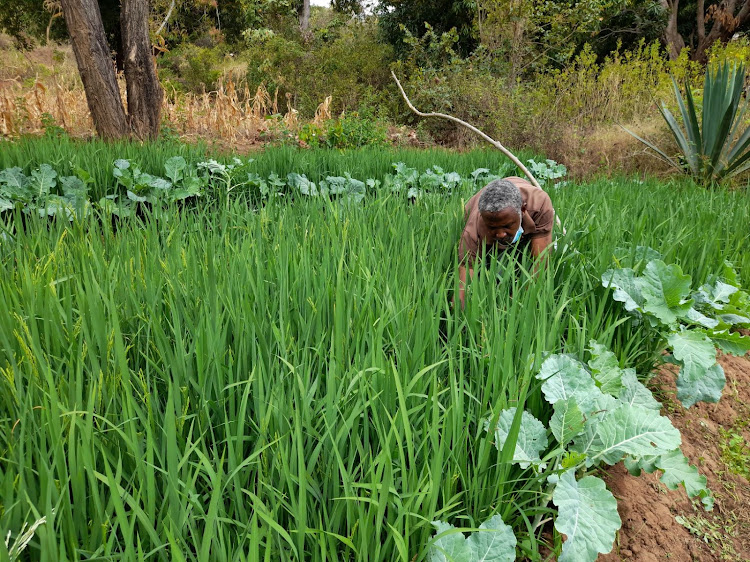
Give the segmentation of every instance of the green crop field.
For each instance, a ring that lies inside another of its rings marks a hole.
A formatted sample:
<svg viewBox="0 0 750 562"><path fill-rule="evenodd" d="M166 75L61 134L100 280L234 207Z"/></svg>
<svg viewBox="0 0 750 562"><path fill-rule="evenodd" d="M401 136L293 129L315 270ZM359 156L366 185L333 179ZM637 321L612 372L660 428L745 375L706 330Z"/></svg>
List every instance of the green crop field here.
<svg viewBox="0 0 750 562"><path fill-rule="evenodd" d="M710 508L711 496L679 451L679 437L643 384L665 348L680 367L686 403L716 395L715 347L740 353L747 341L731 328L749 323L750 252L748 191L705 190L687 182L624 179L546 184L565 230L557 229L555 246L538 272L527 256L503 258L471 283L464 311L452 307L464 203L489 175L512 173L509 163L492 152L455 153L366 150L344 153L279 149L233 163L230 157L208 166L205 149L166 144L147 146L27 141L3 144L0 155L0 267L0 528L11 560L372 560L474 560L477 553L494 553L495 560L540 559L543 546L561 554L560 560L592 560L611 546L619 520L596 469L623 459L643 469L658 469ZM570 529L571 511L581 516L581 530ZM18 538L33 525L24 549Z"/></svg>

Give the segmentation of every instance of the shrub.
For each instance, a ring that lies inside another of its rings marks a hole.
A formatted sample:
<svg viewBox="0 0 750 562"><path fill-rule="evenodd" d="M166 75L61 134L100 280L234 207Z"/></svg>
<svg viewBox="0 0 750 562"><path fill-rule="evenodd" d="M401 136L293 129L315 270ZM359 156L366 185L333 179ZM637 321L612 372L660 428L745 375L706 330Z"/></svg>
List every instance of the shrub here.
<svg viewBox="0 0 750 562"><path fill-rule="evenodd" d="M286 38L277 34L247 34L246 38L251 47L239 56L247 62L247 81L253 85L264 83L270 92L278 91L279 99L284 99L288 94L291 105L305 117L312 117L320 104L327 95L332 97L331 112L356 111L363 105L374 107L381 105L387 99L382 90L391 83L387 68L393 59L392 48L378 43L373 24L353 22L343 26L331 24L323 30L317 30L312 40L306 44L297 38Z"/></svg>
<svg viewBox="0 0 750 562"><path fill-rule="evenodd" d="M186 43L161 57L159 63L162 79L170 85L181 91L200 93L214 89L221 72L220 67L224 54L223 47L219 46L213 47L203 47L192 44Z"/></svg>

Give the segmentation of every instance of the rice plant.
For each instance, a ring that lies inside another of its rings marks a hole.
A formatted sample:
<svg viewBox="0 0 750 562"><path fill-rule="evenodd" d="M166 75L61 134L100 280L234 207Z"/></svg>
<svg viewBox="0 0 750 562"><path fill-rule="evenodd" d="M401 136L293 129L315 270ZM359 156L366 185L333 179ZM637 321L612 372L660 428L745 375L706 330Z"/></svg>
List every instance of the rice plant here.
<svg viewBox="0 0 750 562"><path fill-rule="evenodd" d="M389 197L347 205L321 200L270 203L254 209L238 199L226 205L122 218L117 228L93 214L73 224L29 218L4 225L0 245L0 452L0 532L17 537L26 522L46 518L24 550L29 559L222 560L426 560L435 519L472 529L497 514L517 532L519 555L539 558L543 527L536 525L551 513L534 472L516 467L498 451L483 422L510 407L523 407L545 423L551 414L534 376L548 353L582 354L592 338L614 350L620 361L646 374L659 355L645 325L624 321L618 304L609 299L599 277L614 262L633 265L640 247L651 247L699 281L732 259L746 284L750 277L746 234L732 225L749 223L747 199L740 193L707 193L689 185L640 184L626 180L560 188L552 197L568 231L536 278L527 259L500 261L470 286L465 312L450 305L456 287L456 245L462 226L462 195L419 199L414 205ZM381 168L381 157L365 151L334 160L329 155L271 152L267 165L292 166L285 158L303 158L309 170L353 167L358 157L365 176Z"/></svg>

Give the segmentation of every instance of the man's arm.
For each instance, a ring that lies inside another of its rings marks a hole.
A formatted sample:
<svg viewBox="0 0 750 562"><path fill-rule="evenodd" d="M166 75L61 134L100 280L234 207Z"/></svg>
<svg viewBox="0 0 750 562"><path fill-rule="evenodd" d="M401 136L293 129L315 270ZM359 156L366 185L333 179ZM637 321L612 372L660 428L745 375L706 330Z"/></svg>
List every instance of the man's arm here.
<svg viewBox="0 0 750 562"><path fill-rule="evenodd" d="M537 259L552 242L552 233L550 233L531 240L531 250L532 256ZM534 275L538 274L539 269L542 265L546 265L547 257L547 253L544 253L541 259L536 261L533 270Z"/></svg>
<svg viewBox="0 0 750 562"><path fill-rule="evenodd" d="M536 258L551 244L552 240L552 232L543 236L538 237L531 240L531 252L533 257Z"/></svg>

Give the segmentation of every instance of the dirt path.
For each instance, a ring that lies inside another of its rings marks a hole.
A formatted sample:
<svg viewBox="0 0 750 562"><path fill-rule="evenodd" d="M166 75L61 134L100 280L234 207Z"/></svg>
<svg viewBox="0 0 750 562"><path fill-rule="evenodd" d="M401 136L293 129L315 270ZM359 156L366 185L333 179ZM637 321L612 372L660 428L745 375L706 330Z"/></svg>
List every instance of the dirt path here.
<svg viewBox="0 0 750 562"><path fill-rule="evenodd" d="M672 492L659 482L659 473L632 478L620 463L611 469L606 480L610 489L617 498L623 525L612 553L598 559L603 562L634 560L645 562L673 561L750 561L750 482L736 472L748 475L750 454L750 355L743 358L725 356L719 359L726 373L727 385L719 404L701 403L685 411L675 399L674 376L665 369L654 382L663 394L659 398L665 404L666 412L683 436L682 451L708 480L708 486L716 499L713 512L705 512L699 504L695 505L687 497L683 489ZM735 453L727 452L727 446Z"/></svg>

